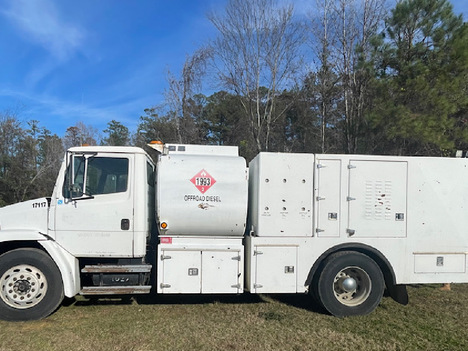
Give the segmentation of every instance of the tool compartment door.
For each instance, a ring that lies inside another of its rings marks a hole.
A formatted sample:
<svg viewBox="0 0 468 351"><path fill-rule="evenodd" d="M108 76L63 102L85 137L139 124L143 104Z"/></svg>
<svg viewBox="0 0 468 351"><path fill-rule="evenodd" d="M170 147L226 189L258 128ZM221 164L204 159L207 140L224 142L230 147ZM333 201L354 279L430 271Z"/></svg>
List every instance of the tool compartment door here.
<svg viewBox="0 0 468 351"><path fill-rule="evenodd" d="M349 160L349 191L347 197L349 214L347 233L353 237L405 237L407 225L407 162L401 161L357 160Z"/></svg>
<svg viewBox="0 0 468 351"><path fill-rule="evenodd" d="M342 160L338 159L318 159L316 165L316 195L315 200L317 224L316 232L318 237L338 237L340 234L341 212L341 201L342 197L341 184Z"/></svg>
<svg viewBox="0 0 468 351"><path fill-rule="evenodd" d="M161 274L158 278L158 292L163 293L237 293L242 292L241 274L242 256L240 251L234 250L175 250L162 250L159 263L161 269L159 270Z"/></svg>
<svg viewBox="0 0 468 351"><path fill-rule="evenodd" d="M254 251L255 263L255 282L253 287L255 293L295 293L297 290L297 246L256 246Z"/></svg>
<svg viewBox="0 0 468 351"><path fill-rule="evenodd" d="M241 256L240 252L232 251L214 251L202 251L202 293L237 293L242 292L241 288L240 270Z"/></svg>
<svg viewBox="0 0 468 351"><path fill-rule="evenodd" d="M172 250L163 250L160 259L160 264L162 264L162 274L161 279L158 283L162 293L200 293L201 289L201 252L197 250L192 251L188 250L182 250L178 251Z"/></svg>

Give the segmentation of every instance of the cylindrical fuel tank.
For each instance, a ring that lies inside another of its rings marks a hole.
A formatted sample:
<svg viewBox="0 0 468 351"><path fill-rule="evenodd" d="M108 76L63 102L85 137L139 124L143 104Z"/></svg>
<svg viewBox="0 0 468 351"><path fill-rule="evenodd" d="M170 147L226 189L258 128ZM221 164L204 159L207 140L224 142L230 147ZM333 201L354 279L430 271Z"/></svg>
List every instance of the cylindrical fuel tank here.
<svg viewBox="0 0 468 351"><path fill-rule="evenodd" d="M229 236L242 236L245 232L247 212L248 190L248 174L245 160L241 157L232 155L200 154L168 153L170 154L160 156L157 164L156 185L156 217L160 235Z"/></svg>

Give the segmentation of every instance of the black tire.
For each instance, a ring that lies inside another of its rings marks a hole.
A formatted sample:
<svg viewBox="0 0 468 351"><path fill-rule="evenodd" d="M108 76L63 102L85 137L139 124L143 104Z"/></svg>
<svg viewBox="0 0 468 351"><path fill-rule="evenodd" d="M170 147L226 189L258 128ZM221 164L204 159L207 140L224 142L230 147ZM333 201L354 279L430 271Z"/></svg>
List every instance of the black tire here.
<svg viewBox="0 0 468 351"><path fill-rule="evenodd" d="M319 275L320 270L320 266L313 278L309 287L309 294L314 302L321 308L324 308L321 301L319 296L318 285L318 281L320 274Z"/></svg>
<svg viewBox="0 0 468 351"><path fill-rule="evenodd" d="M331 314L338 317L369 314L379 305L384 291L384 278L379 266L368 256L364 254L352 251L342 251L331 255L324 261L323 268L319 275L317 286L318 295L321 303L326 310Z"/></svg>
<svg viewBox="0 0 468 351"><path fill-rule="evenodd" d="M60 272L56 265L47 254L38 249L28 248L23 248L10 251L0 256L0 319L10 321L16 321L37 320L47 316L56 310L62 301L64 296L63 291L63 285Z"/></svg>

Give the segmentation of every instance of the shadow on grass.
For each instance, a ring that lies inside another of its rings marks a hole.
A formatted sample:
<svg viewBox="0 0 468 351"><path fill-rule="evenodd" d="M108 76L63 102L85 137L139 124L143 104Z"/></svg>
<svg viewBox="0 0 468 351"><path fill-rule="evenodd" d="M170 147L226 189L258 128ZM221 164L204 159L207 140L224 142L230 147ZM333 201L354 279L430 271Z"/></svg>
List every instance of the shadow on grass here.
<svg viewBox="0 0 468 351"><path fill-rule="evenodd" d="M130 305L134 302L132 296L111 296L113 297L106 296L98 297L100 296L86 297L81 296L74 299L69 299L69 302L65 301L63 303L64 306L69 306L73 305L78 306L106 305Z"/></svg>
<svg viewBox="0 0 468 351"><path fill-rule="evenodd" d="M128 305L134 303L134 302L140 305L170 305L174 304L179 305L195 305L216 303L227 304L250 304L263 303L267 302L263 300L260 295L248 294L231 295L217 294L204 295L196 294L170 295L165 295L150 294L146 295L142 295L106 296L80 296L76 298L68 298L63 301L62 306L69 306L73 305L78 306L103 305Z"/></svg>
<svg viewBox="0 0 468 351"><path fill-rule="evenodd" d="M153 294L149 295L134 296L134 298L137 303L142 305L149 304L191 304L191 305L216 303L227 304L247 304L264 303L263 299L259 295L249 294L227 295L223 294L208 294L206 295L198 294L164 295Z"/></svg>
<svg viewBox="0 0 468 351"><path fill-rule="evenodd" d="M259 304L270 303L274 301L291 306L313 312L323 314L327 314L326 310L317 303L307 294L266 294L262 295L246 293L235 295L213 294L206 295L196 294L170 295L150 294L146 295L105 296L79 296L76 298L68 298L63 301L62 306L68 306L117 305L129 305L133 303L140 305L197 305L217 303L224 304Z"/></svg>
<svg viewBox="0 0 468 351"><path fill-rule="evenodd" d="M311 312L328 315L328 312L308 294L269 294L268 296L272 299L281 303Z"/></svg>

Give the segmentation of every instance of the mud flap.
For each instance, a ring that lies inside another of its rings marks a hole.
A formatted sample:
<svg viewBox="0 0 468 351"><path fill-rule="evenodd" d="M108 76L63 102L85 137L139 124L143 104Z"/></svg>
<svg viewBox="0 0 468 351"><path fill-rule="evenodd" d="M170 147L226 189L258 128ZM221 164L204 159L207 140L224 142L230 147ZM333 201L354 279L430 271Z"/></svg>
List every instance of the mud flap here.
<svg viewBox="0 0 468 351"><path fill-rule="evenodd" d="M387 287L387 290L391 298L395 301L403 305L407 305L409 303L409 299L406 287L407 286L403 284L401 285L391 285Z"/></svg>

